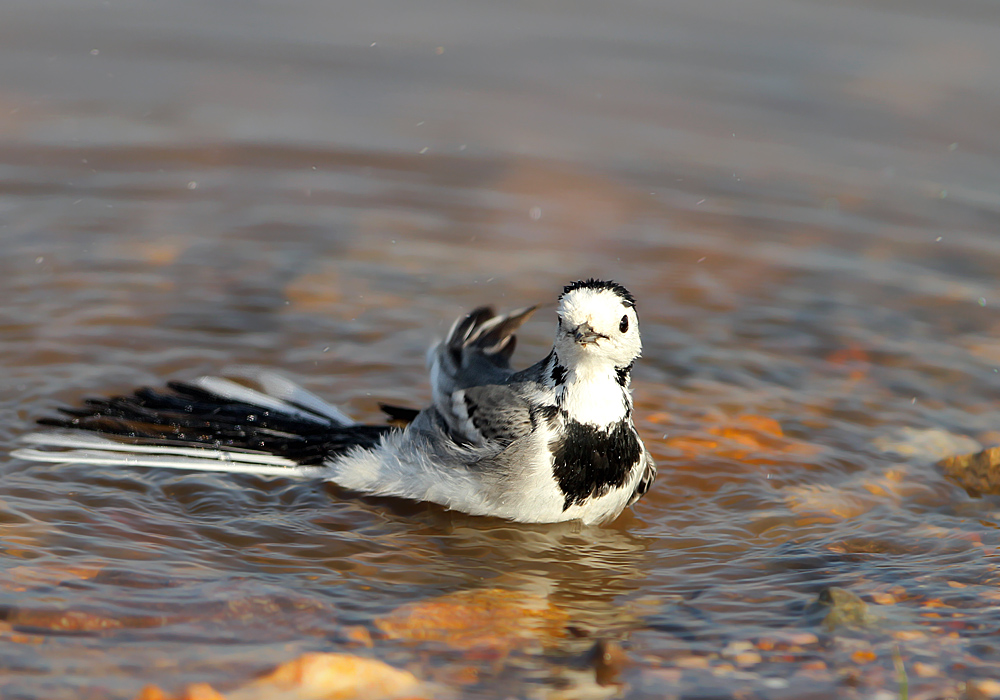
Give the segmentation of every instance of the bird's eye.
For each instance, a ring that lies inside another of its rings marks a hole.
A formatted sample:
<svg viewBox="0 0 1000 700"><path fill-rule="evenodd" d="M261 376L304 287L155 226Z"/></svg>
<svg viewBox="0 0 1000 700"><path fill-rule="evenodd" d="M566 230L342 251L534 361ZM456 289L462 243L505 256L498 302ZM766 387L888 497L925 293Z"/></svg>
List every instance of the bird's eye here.
<svg viewBox="0 0 1000 700"><path fill-rule="evenodd" d="M628 316L624 315L621 319L619 326L620 333L626 333L629 327L629 323Z"/></svg>

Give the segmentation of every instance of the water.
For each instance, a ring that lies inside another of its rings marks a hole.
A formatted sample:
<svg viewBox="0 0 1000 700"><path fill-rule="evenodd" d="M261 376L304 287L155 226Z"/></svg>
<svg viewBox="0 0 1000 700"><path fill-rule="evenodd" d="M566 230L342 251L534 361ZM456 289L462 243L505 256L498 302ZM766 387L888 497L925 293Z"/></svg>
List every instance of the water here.
<svg viewBox="0 0 1000 700"><path fill-rule="evenodd" d="M0 363L0 438L7 449L56 405L246 364L276 368L362 419L379 421L378 400L417 406L428 400L422 353L460 312L485 301L507 308L553 300L563 284L590 274L618 279L638 296L645 351L634 378L638 425L660 466L660 479L636 508L608 527L517 526L393 500L361 498L328 485L253 478L4 461L0 492L0 696L12 698L132 698L149 682L173 692L202 680L225 692L305 651L344 651L379 658L474 698L577 696L601 689L566 686L565 669L597 639L620 641L626 651L625 696L883 697L898 690L894 653L904 662L913 696L958 693L962 683L996 674L998 500L972 497L939 474L931 447L894 455L935 428L988 445L1000 442L1000 289L1000 149L1000 12L992 3L733 1L510 4L481 2L266 3L9 0L0 11ZM490 587L511 590L558 610L577 631L484 656L446 641L409 642L379 633L378 621L405 605ZM828 633L804 615L818 591L834 584L893 611L885 629ZM517 357L525 365L546 353L554 319L549 306L523 331ZM351 641L359 627L374 635L371 649Z"/></svg>

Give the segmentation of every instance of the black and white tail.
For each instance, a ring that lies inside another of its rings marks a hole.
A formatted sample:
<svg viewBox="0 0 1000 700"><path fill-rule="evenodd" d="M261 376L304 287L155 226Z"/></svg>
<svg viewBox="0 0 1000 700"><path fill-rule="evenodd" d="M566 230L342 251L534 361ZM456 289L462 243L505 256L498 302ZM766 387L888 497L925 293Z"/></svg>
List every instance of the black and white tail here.
<svg viewBox="0 0 1000 700"><path fill-rule="evenodd" d="M163 390L141 389L128 396L87 400L82 408L62 409L63 417L41 419L39 423L62 430L32 433L22 439L30 446L14 451L14 456L34 461L158 467L193 470L323 478L329 471L328 463L351 450L376 448L383 435L397 428L357 424L339 409L274 372L254 372L238 367L234 372L254 380L259 390L221 377L202 377L188 383L172 382Z"/></svg>

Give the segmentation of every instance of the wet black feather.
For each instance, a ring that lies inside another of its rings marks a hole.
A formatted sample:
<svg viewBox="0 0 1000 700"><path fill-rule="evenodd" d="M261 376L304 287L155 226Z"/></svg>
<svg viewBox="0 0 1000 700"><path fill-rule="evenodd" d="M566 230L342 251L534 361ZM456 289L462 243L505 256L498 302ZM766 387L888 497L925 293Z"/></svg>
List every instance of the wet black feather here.
<svg viewBox="0 0 1000 700"><path fill-rule="evenodd" d="M416 419L421 410L408 407L399 406L383 403L378 403L380 409L392 420L396 420L409 423Z"/></svg>
<svg viewBox="0 0 1000 700"><path fill-rule="evenodd" d="M80 429L132 439L148 444L199 446L268 453L309 465L320 464L355 447L374 448L384 434L398 428L367 425L340 426L306 419L219 397L191 385L172 381L166 390L140 389L130 396L85 400L85 407L60 409L68 418L42 418L40 424L64 428Z"/></svg>

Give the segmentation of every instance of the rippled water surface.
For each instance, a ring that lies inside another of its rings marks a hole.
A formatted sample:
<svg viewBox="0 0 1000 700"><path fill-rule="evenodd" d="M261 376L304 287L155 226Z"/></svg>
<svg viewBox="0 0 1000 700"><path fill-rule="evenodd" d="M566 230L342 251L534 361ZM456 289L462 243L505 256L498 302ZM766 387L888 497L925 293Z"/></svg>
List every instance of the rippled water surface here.
<svg viewBox="0 0 1000 700"><path fill-rule="evenodd" d="M0 695L6 698L133 698L148 682L172 692L202 680L225 692L306 651L341 651L380 659L467 697L897 697L901 663L912 698L951 695L997 672L998 498L972 497L933 466L940 456L1000 443L1000 70L1000 10L993 2L749 0L708 2L292 2L7 0L0 11L0 435L5 453L56 405L246 364L276 368L360 418L379 422L378 400L418 406L428 400L423 353L459 313L485 301L507 308L553 300L566 282L589 275L618 279L638 296L645 350L633 376L638 425L661 470L651 493L609 527L520 526L393 500L361 498L324 484L224 475L33 464L4 457L0 482ZM564 628L507 646L392 636L380 622L410 605L493 588L512 591L563 616ZM856 630L828 629L807 614L819 591L831 586L849 589L885 617L883 624ZM569 673L596 639L619 643L626 656L615 686L597 686L592 672ZM550 305L524 329L516 358L524 366L546 354L555 319Z"/></svg>

